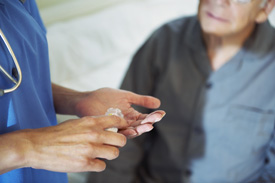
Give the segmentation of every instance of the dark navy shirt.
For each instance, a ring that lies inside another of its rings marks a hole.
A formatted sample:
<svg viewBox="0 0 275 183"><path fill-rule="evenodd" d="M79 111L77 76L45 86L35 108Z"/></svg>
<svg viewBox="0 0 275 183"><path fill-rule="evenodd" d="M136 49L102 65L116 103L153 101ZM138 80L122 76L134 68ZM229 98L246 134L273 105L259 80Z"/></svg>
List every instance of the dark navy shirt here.
<svg viewBox="0 0 275 183"><path fill-rule="evenodd" d="M122 150L118 159L108 163L106 171L100 174L90 176L91 182L114 182L127 183L131 182L148 183L233 183L264 182L268 183L275 182L275 139L274 135L275 109L275 31L268 22L257 25L255 31L245 43L239 52L217 71L212 70L205 46L202 38L200 25L196 17L189 17L176 20L164 25L153 34L138 51L134 57L121 88L136 92L140 94L152 95L159 98L162 102L161 107L167 113L163 120L155 125L155 129L151 132L129 141Z"/></svg>
<svg viewBox="0 0 275 183"><path fill-rule="evenodd" d="M35 0L26 0L26 2L22 2L18 0L0 0L0 27L10 44L16 56L22 71L22 82L18 89L13 92L0 97L0 134L6 133L22 129L31 129L55 125L57 124L53 102L50 77L49 66L48 47L46 37L46 31L39 15ZM44 183L59 183L68 182L66 174L28 168L24 168L11 171L0 176L0 183ZM12 70L15 66L2 39L0 42L0 65L12 76ZM6 89L12 87L12 82L6 78L4 74L0 72L0 89Z"/></svg>

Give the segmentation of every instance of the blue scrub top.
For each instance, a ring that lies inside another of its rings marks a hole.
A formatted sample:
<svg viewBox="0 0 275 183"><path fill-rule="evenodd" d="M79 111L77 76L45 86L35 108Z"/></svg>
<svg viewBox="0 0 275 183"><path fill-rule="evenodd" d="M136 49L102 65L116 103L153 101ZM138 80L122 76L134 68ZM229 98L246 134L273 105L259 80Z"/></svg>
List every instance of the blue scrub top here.
<svg viewBox="0 0 275 183"><path fill-rule="evenodd" d="M22 83L16 91L0 96L0 134L6 133L22 129L31 129L49 126L56 125L57 123L53 102L49 68L48 47L46 37L46 30L43 24L38 11L37 6L34 0L26 0L25 4L18 0L0 0L0 27L10 44L16 56L22 71ZM24 168L11 171L0 176L0 183L30 183L35 182L44 183L59 183L68 182L66 174L28 168ZM8 72L12 75L12 68L15 67L11 57L8 52L6 46L0 38L0 65ZM0 72L0 88L5 89L10 88L13 84Z"/></svg>

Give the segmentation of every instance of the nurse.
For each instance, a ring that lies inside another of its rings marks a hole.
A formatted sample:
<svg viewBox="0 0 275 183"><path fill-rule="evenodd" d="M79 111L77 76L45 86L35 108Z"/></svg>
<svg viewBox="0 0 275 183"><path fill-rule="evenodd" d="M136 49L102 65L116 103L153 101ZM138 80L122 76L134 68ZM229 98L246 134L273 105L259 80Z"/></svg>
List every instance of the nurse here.
<svg viewBox="0 0 275 183"><path fill-rule="evenodd" d="M0 158L0 183L26 183L39 182L63 183L68 181L66 174L61 172L104 171L106 165L102 159L110 160L119 156L119 148L125 145L126 137L134 137L153 129L152 123L141 124L144 119L148 121L147 115L140 113L132 108L131 104L139 105L144 107L153 108L159 107L160 101L153 97L137 95L131 92L106 88L101 89L91 92L78 92L51 83L50 79L48 49L46 37L46 31L38 12L37 6L34 0L21 1L17 0L0 0L0 27L1 31L0 48L0 64L2 68L0 74ZM77 115L82 118L67 121L58 125L57 126L56 113ZM90 117L102 115L111 107L118 107L124 115L125 119L115 116ZM157 121L165 114L161 111L149 116L149 120ZM112 127L118 127L120 134L105 130ZM22 81L17 88L13 81ZM10 75L12 79L6 76Z"/></svg>

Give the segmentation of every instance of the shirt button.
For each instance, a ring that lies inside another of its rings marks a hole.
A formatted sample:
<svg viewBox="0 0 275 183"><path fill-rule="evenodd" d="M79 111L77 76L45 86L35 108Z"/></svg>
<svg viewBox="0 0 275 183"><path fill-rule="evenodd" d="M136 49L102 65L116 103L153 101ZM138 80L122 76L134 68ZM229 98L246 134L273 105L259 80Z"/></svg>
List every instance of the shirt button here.
<svg viewBox="0 0 275 183"><path fill-rule="evenodd" d="M192 175L192 171L190 169L186 169L184 173L186 175L184 176L190 177Z"/></svg>
<svg viewBox="0 0 275 183"><path fill-rule="evenodd" d="M269 160L270 162L269 158L265 158L264 162L265 164L269 164Z"/></svg>
<svg viewBox="0 0 275 183"><path fill-rule="evenodd" d="M199 134L203 134L203 129L200 127L195 127L194 130L195 133Z"/></svg>
<svg viewBox="0 0 275 183"><path fill-rule="evenodd" d="M208 82L208 84L207 82L205 86L207 89L211 89L212 87L212 83Z"/></svg>

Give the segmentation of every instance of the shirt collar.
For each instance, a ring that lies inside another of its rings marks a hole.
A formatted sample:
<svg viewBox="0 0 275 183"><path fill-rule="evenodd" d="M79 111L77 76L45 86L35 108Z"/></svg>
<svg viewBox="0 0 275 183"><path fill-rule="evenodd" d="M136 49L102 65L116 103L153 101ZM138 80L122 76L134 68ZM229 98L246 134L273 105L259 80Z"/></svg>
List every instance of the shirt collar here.
<svg viewBox="0 0 275 183"><path fill-rule="evenodd" d="M187 35L184 35L187 37L186 42L187 45L191 48L195 50L205 50L206 48L202 40L203 40L202 38L201 27L199 22L197 16L196 16L191 19L195 20L193 18L197 19L196 20L191 22L188 29Z"/></svg>
<svg viewBox="0 0 275 183"><path fill-rule="evenodd" d="M253 32L249 38L245 41L244 45L240 51L240 52L244 52L244 57L242 57L246 60L259 60L264 56L266 55L269 50L270 46L273 44L275 37L275 32L271 25L268 19L265 23L257 24ZM192 24L189 30L191 30L187 33L188 35L186 40L187 45L189 45L191 49L196 50L200 50L200 51L200 53L196 52L199 54L203 54L205 55L206 53L206 47L203 41L200 24L196 16L197 20ZM204 50L205 52L201 51L202 50Z"/></svg>
<svg viewBox="0 0 275 183"><path fill-rule="evenodd" d="M190 47L191 54L194 60L194 63L204 76L206 78L211 74L212 70L209 59L208 58L206 50L206 47L203 41L201 31L201 27L199 22L197 16L193 16L193 17L187 19L187 28L184 29L184 34L183 32L184 40L184 45L186 45L189 49Z"/></svg>
<svg viewBox="0 0 275 183"><path fill-rule="evenodd" d="M269 50L270 52L270 47L274 44L275 34L274 27L273 29L269 21L267 20L266 22L259 24L257 24L253 32L249 38L248 38L244 44L243 49L245 52L244 60L261 60L261 58L268 54Z"/></svg>

